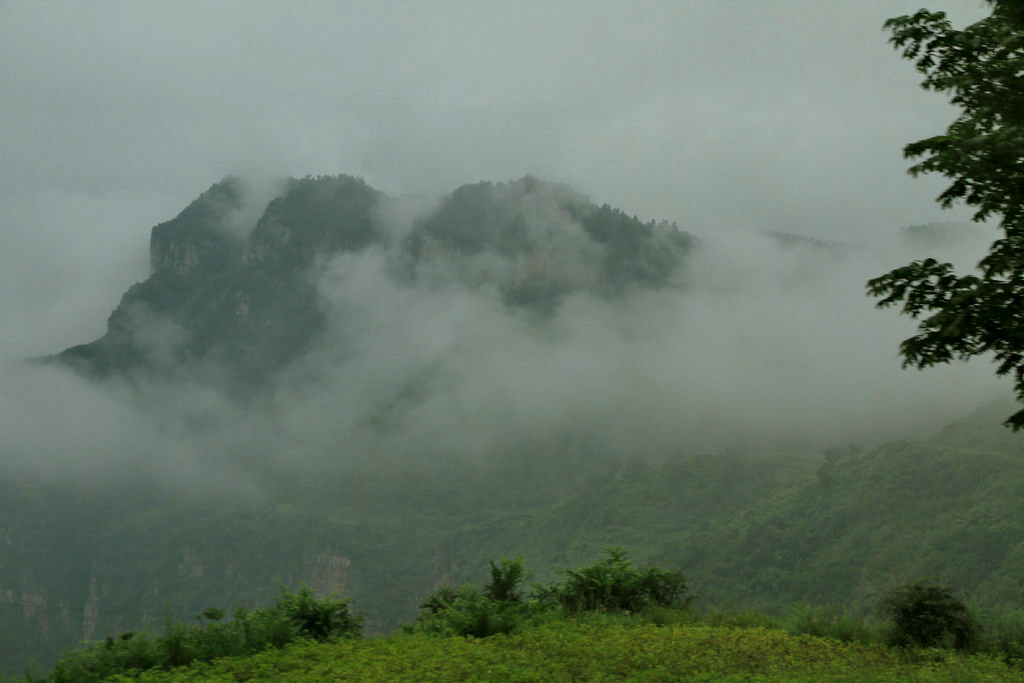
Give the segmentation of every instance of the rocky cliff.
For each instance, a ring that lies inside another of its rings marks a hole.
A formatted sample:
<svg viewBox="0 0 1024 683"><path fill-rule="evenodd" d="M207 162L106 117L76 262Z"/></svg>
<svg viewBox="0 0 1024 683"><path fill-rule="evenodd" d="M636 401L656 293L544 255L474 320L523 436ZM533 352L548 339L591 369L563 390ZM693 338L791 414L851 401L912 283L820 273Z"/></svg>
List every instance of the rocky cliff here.
<svg viewBox="0 0 1024 683"><path fill-rule="evenodd" d="M129 372L164 376L193 372L236 393L248 393L311 349L324 329L324 309L317 290L318 268L339 254L379 247L391 264L394 278L411 286L435 286L442 281L469 287L494 286L506 305L550 313L568 293L588 290L600 296L615 296L632 287L662 287L673 283L694 238L666 223L643 222L605 205L599 207L569 188L528 177L508 183L478 183L458 188L403 233L381 218L390 199L361 180L347 176L288 179L277 196L253 213L244 180L230 177L212 186L174 218L151 229L151 277L129 289L109 318L107 333L96 341L67 349L56 358L89 375L100 376Z"/></svg>

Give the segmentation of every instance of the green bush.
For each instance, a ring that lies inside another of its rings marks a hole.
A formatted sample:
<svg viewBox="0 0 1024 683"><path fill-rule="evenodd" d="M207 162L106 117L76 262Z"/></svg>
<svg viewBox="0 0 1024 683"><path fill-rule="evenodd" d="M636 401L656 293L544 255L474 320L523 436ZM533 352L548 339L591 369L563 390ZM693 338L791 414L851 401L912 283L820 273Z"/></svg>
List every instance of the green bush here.
<svg viewBox="0 0 1024 683"><path fill-rule="evenodd" d="M990 609L983 612L979 621L981 625L977 648L981 651L1001 656L1007 662L1015 661L1019 662L1024 661L1024 611L1016 610L1008 610L1004 609L997 610Z"/></svg>
<svg viewBox="0 0 1024 683"><path fill-rule="evenodd" d="M502 559L498 565L490 561L491 580L482 592L471 584L457 590L450 586L442 586L420 604L421 613L411 630L448 636L452 635L482 637L503 633L510 633L517 630L531 610L522 598L522 585L528 577L520 557L514 560Z"/></svg>
<svg viewBox="0 0 1024 683"><path fill-rule="evenodd" d="M487 597L500 602L522 603L521 587L528 577L521 557L514 560L503 559L498 566L492 560L490 564L491 580L484 592Z"/></svg>
<svg viewBox="0 0 1024 683"><path fill-rule="evenodd" d="M964 603L954 595L949 587L918 583L912 583L892 590L882 601L882 611L892 622L890 643L897 646L936 647L950 647L962 650L973 649L978 637L978 628L974 617Z"/></svg>
<svg viewBox="0 0 1024 683"><path fill-rule="evenodd" d="M619 612L638 614L654 608L685 608L693 598L686 596L687 586L681 574L657 568L635 568L624 549L608 549L606 559L581 569L564 571L566 581L545 586L535 584L528 598L524 597L522 589L528 577L521 558L490 563L491 580L482 591L471 584L457 589L444 585L422 602L417 622L405 630L437 634L481 637L517 631L523 626L543 617L545 612L560 606L567 614L595 612ZM651 618L677 622L678 616L659 614Z"/></svg>
<svg viewBox="0 0 1024 683"><path fill-rule="evenodd" d="M444 586L430 596L420 605L421 613L414 625L407 630L446 636L460 636L485 637L501 633L511 633L518 629L529 610L522 602L497 600L482 592L474 586L468 585L456 590L450 586Z"/></svg>
<svg viewBox="0 0 1024 683"><path fill-rule="evenodd" d="M780 629L784 628L780 620L760 611L752 609L743 609L735 607L717 608L700 614L697 619L701 624L713 627Z"/></svg>
<svg viewBox="0 0 1024 683"><path fill-rule="evenodd" d="M566 578L564 582L547 587L537 587L536 596L543 601L555 601L570 613L611 610L637 612L649 607L686 607L694 598L685 595L688 589L685 579L680 573L653 567L635 569L624 548L605 549L606 559L581 569L564 571Z"/></svg>
<svg viewBox="0 0 1024 683"><path fill-rule="evenodd" d="M165 621L163 635L155 636L145 633L128 633L90 644L83 649L70 652L61 657L47 680L56 683L89 683L132 670L165 669L225 657L250 655L263 650L280 647L301 639L324 641L335 637L360 635L363 618L350 612L347 601L331 596L318 600L306 585L293 594L282 586L280 596L272 607L254 610L238 609L231 620L222 622L223 610L209 608L196 618L197 624L186 624L168 617Z"/></svg>
<svg viewBox="0 0 1024 683"><path fill-rule="evenodd" d="M297 593L290 593L283 587L275 606L281 613L297 626L300 636L320 641L339 636L357 636L361 634L364 618L351 612L349 608L350 599L339 599L333 595L318 600L308 586L302 586Z"/></svg>

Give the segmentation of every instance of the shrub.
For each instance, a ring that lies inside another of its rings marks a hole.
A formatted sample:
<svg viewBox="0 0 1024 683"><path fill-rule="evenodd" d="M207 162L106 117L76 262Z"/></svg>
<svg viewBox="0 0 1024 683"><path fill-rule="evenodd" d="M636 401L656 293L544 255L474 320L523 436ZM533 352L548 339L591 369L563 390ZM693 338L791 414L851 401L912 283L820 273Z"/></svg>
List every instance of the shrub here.
<svg viewBox="0 0 1024 683"><path fill-rule="evenodd" d="M744 609L731 607L723 609L715 609L704 613L699 616L699 622L704 625L715 627L740 628L783 629L783 625L778 619L774 618L763 612L751 609Z"/></svg>
<svg viewBox="0 0 1024 683"><path fill-rule="evenodd" d="M639 569L634 567L626 551L620 548L605 549L606 559L581 569L564 571L566 578L562 584L539 588L535 594L541 600L554 600L570 613L612 610L638 612L652 606L665 607L686 607L693 598L685 595L688 590L685 579L680 573L653 567Z"/></svg>
<svg viewBox="0 0 1024 683"><path fill-rule="evenodd" d="M966 606L948 587L918 583L913 583L892 590L882 601L882 611L892 622L890 637L891 644L899 646L936 647L952 647L958 649L969 649L974 646L978 635L978 629L974 617Z"/></svg>
<svg viewBox="0 0 1024 683"><path fill-rule="evenodd" d="M522 587L528 577L521 558L515 560L503 559L498 563L490 562L491 579L482 592L471 584L457 590L450 586L442 586L420 604L421 613L412 629L435 634L481 637L516 631L534 610L534 606L526 604L522 595Z"/></svg>
<svg viewBox="0 0 1024 683"><path fill-rule="evenodd" d="M1005 609L991 609L982 614L980 621L983 626L976 649L1001 656L1007 662L1024 660L1024 612L1017 610L1010 611Z"/></svg>
<svg viewBox="0 0 1024 683"><path fill-rule="evenodd" d="M321 641L338 636L357 636L361 634L364 618L351 612L349 608L350 599L338 599L334 594L318 600L308 586L302 586L297 593L290 593L282 586L282 591L276 603L276 608L296 625L301 636Z"/></svg>
<svg viewBox="0 0 1024 683"><path fill-rule="evenodd" d="M517 631L526 624L544 617L544 612L558 605L571 615L586 612L626 612L636 614L655 608L683 608L690 602L685 581L681 574L657 568L635 568L623 549L609 549L606 559L582 569L565 571L566 581L547 586L535 584L528 600L522 595L522 587L528 577L521 558L490 563L491 580L483 590L469 584L457 590L450 586L443 586L423 601L416 623L405 630L437 634L481 637ZM679 620L674 615L658 614L650 618L667 622Z"/></svg>
<svg viewBox="0 0 1024 683"><path fill-rule="evenodd" d="M130 633L89 644L83 649L66 653L57 663L48 680L57 683L89 683L132 670L165 669L223 657L250 655L269 648L280 647L303 638L321 641L340 636L357 636L361 633L363 618L350 612L349 601L331 596L318 600L306 585L293 594L282 586L280 596L272 607L254 610L238 609L230 621L221 621L224 612L216 608L209 608L196 618L197 623L189 625L167 616L162 636L153 636L146 633Z"/></svg>
<svg viewBox="0 0 1024 683"><path fill-rule="evenodd" d="M494 599L470 584L457 590L449 586L444 586L430 596L420 605L421 613L411 630L445 636L460 636L485 637L501 633L510 633L517 630L527 612L526 606L521 602Z"/></svg>
<svg viewBox="0 0 1024 683"><path fill-rule="evenodd" d="M484 592L487 597L497 601L518 603L522 602L521 587L527 576L521 557L514 560L503 559L499 565L490 560L491 580Z"/></svg>

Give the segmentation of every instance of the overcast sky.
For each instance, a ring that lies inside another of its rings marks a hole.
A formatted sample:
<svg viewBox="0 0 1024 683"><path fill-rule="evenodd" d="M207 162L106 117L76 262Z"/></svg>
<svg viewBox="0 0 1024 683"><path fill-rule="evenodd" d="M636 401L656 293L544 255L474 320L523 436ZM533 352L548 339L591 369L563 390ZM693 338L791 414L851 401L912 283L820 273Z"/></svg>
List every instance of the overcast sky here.
<svg viewBox="0 0 1024 683"><path fill-rule="evenodd" d="M917 9L922 0L672 0L653 2L551 1L199 2L46 2L0 1L0 201L0 359L47 352L98 336L121 291L147 274L147 239L152 225L173 216L201 191L227 173L291 174L350 173L389 193L433 194L481 179L504 180L530 173L571 184L592 197L648 219L667 218L704 235L733 227L787 231L853 242L908 224L951 218L932 203L940 183L906 177L901 145L941 130L953 115L942 97L919 90L917 73L886 44L885 18ZM987 13L981 0L942 0L956 24L974 21Z"/></svg>

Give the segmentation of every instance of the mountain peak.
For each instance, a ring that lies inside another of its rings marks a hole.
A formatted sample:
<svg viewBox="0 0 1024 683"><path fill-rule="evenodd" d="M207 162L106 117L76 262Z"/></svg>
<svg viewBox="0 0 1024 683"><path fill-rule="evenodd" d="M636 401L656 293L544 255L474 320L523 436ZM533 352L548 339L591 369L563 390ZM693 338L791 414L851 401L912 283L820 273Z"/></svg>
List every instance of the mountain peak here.
<svg viewBox="0 0 1024 683"><path fill-rule="evenodd" d="M235 387L252 388L307 352L325 330L325 304L319 293L316 266L342 253L358 254L371 246L386 254L395 286L430 288L441 282L474 291L496 291L506 306L550 313L575 291L613 298L634 287L670 286L694 238L667 223L643 222L605 204L600 207L570 187L529 176L506 182L481 182L459 186L401 236L382 210L392 200L357 177L338 175L286 179L259 193L244 179L230 176L211 186L175 217L151 229L151 277L129 289L110 317L106 335L94 342L67 349L57 357L90 374L150 372L165 375L199 363L205 376Z"/></svg>

